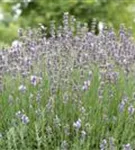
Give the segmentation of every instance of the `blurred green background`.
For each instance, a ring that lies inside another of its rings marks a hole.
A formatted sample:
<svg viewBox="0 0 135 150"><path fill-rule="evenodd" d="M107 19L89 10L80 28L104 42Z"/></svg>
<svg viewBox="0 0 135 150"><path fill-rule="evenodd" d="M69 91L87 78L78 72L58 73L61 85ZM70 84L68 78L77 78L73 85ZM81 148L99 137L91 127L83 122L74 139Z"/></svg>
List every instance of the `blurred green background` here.
<svg viewBox="0 0 135 150"><path fill-rule="evenodd" d="M68 12L72 15L73 15L79 20L83 22L87 22L89 26L90 26L92 19L95 18L99 21L108 23L109 24L113 25L114 28L118 30L120 23L124 23L127 27L132 27L133 31L135 31L135 2L132 0L79 0L1 0L0 7L0 43L3 44L9 44L14 40L17 38L17 31L19 27L26 28L30 26L31 27L37 26L40 22L41 23L48 27L50 23L50 20L56 20L57 25L61 22L63 13Z"/></svg>

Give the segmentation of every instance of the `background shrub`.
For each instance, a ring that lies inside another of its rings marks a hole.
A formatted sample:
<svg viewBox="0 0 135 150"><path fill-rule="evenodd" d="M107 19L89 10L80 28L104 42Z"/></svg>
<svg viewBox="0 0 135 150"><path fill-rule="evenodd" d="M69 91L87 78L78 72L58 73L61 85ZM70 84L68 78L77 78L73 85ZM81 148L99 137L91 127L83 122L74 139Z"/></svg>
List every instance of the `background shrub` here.
<svg viewBox="0 0 135 150"><path fill-rule="evenodd" d="M12 1L14 0L10 0L10 2L7 2L7 0L3 0L3 3L0 4L0 8L1 16L3 15L3 17L1 17L0 30L1 32L0 37L0 41L2 41L5 43L10 43L14 38L15 40L17 36L17 32L15 32L18 27L28 27L28 26L32 27L36 26L40 23L41 23L48 27L50 23L50 20L56 20L56 24L59 24L61 21L61 17L63 13L64 12L68 12L72 15L75 15L77 19L81 21L82 22L88 22L89 28L91 23L92 19L96 18L98 23L98 21L106 22L109 24L113 24L114 28L118 29L120 23L125 23L127 27L128 26L132 26L134 31L135 30L134 25L134 17L133 13L134 3L133 1L121 0L117 1L117 0L67 0L57 0L57 2L54 0L28 0L22 1L18 0Z"/></svg>

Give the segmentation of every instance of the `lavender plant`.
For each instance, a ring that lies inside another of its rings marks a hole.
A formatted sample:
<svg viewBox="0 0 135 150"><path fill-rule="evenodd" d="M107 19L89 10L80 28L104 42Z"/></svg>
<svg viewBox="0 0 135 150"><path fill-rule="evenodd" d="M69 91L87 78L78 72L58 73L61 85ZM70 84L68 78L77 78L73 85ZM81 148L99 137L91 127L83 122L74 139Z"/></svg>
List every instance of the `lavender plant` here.
<svg viewBox="0 0 135 150"><path fill-rule="evenodd" d="M47 28L41 25L36 29L27 28L27 30L21 29L18 30L19 38L8 48L0 50L0 120L0 145L2 150L37 149L42 150L46 149L65 150L75 149L94 150L100 149L104 150L135 149L135 134L134 130L135 104L134 100L135 82L134 76L135 74L135 43L130 31L121 24L119 33L114 32L113 28L104 26L97 36L94 31L96 20L92 24L92 31L89 31L86 23L83 24L77 21L74 16L69 16L68 12L63 15L63 24L57 28L54 21L51 22L50 31L50 37L45 36Z"/></svg>

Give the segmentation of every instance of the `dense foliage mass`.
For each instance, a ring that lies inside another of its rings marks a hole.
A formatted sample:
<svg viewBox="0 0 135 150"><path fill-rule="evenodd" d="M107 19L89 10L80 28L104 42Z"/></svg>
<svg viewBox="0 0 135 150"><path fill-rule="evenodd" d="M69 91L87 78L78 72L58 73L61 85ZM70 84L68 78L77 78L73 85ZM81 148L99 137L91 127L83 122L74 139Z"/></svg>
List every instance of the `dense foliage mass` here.
<svg viewBox="0 0 135 150"><path fill-rule="evenodd" d="M46 38L46 28L42 25L36 29L29 28L28 30L19 29L19 39L13 43L11 47L0 51L0 111L0 146L2 150L17 150L21 149L36 150L90 150L131 150L135 148L135 98L134 87L135 81L134 77L135 71L135 44L130 30L121 25L118 35L112 28L104 26L97 36L93 27L93 31L89 32L86 24L80 25L73 16L69 17L68 12L63 15L63 25L56 28L53 21L50 28L50 37Z"/></svg>

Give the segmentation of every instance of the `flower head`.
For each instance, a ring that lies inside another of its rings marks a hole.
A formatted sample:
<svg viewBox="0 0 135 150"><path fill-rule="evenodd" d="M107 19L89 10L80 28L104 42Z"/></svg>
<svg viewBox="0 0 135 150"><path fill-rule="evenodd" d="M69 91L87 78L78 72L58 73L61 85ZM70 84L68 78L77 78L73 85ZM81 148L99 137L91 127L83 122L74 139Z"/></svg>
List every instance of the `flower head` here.
<svg viewBox="0 0 135 150"><path fill-rule="evenodd" d="M130 147L132 146L128 143L128 144L123 145L123 150L134 150Z"/></svg>
<svg viewBox="0 0 135 150"><path fill-rule="evenodd" d="M31 80L31 84L33 84L35 86L41 82L42 78L40 77L38 77L34 75L32 75L30 79Z"/></svg>
<svg viewBox="0 0 135 150"><path fill-rule="evenodd" d="M81 128L81 119L78 119L77 121L73 123L73 125L77 130Z"/></svg>
<svg viewBox="0 0 135 150"><path fill-rule="evenodd" d="M24 113L21 118L22 123L24 124L28 124L29 123L29 119Z"/></svg>
<svg viewBox="0 0 135 150"><path fill-rule="evenodd" d="M22 92L25 92L26 90L26 86L24 86L23 84L19 86L18 90Z"/></svg>

